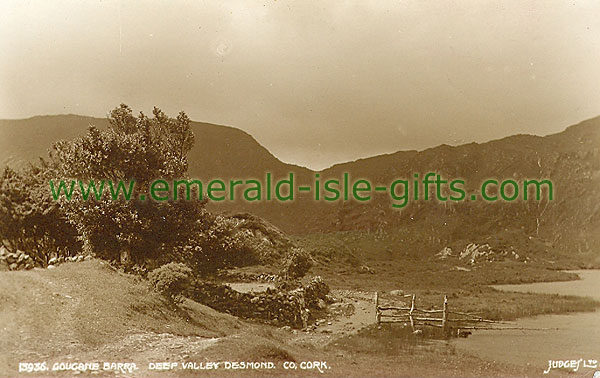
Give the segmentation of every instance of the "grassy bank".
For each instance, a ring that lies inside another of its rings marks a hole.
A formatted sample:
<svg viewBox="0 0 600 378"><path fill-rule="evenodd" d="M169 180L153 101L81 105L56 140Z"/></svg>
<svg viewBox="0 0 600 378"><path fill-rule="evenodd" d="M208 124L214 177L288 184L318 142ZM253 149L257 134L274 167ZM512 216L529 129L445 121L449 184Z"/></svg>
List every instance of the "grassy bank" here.
<svg viewBox="0 0 600 378"><path fill-rule="evenodd" d="M312 335L305 335L272 327L240 320L188 300L177 306L151 291L146 283L133 276L119 273L97 260L87 262L63 264L52 270L43 269L0 273L0 377L31 376L74 376L73 372L18 373L18 362L47 362L50 367L57 362L135 362L141 369L124 375L136 377L165 376L257 377L262 376L325 376L336 377L359 376L483 376L530 375L527 370L488 363L471 356L457 354L447 345L422 343L410 335L399 335L395 329L367 328L356 335L337 339L332 335L311 340ZM173 362L192 361L197 363L211 361L275 361L278 367L273 370L190 370L156 371L148 370L149 362ZM284 370L281 364L286 361L325 361L330 368L321 373L316 370ZM102 372L94 375L85 372L77 376L114 376L114 372Z"/></svg>
<svg viewBox="0 0 600 378"><path fill-rule="evenodd" d="M296 332L240 320L188 300L177 306L151 291L146 282L130 275L118 273L101 262L94 261L62 264L55 269L0 273L0 372L0 376L20 376L17 370L19 361L77 362L94 361L133 361L141 368L130 376L203 376L236 377L283 376L325 376L336 377L359 376L445 376L452 377L475 376L495 377L506 376L541 376L540 372L530 368L497 364L458 352L444 341L428 341L401 327L370 326L355 333L340 337L334 334ZM577 299L546 297L541 301L531 301L542 297L517 294L514 300L508 301L507 293L500 293L475 284L464 290L458 285L450 285L459 294L451 299L454 306L472 310L487 306L504 317L519 316L556 308L557 304L572 305ZM213 361L274 361L278 368L271 370L192 370L148 371L148 362L176 362L191 361L198 363ZM334 271L322 272L330 274L329 279L337 286L362 284L366 287L398 288L398 281L384 281L393 277L390 271L381 270L374 274L352 274L337 276ZM287 361L325 361L329 368L323 371L296 369L284 370L282 364ZM419 288L420 305L438 304L443 290ZM43 376L74 376L69 372L46 372ZM510 315L508 309L521 308L521 313ZM110 372L102 372L96 376L115 376ZM531 308L514 305L531 302ZM493 308L494 303L504 303L497 309ZM84 372L78 376L91 376Z"/></svg>

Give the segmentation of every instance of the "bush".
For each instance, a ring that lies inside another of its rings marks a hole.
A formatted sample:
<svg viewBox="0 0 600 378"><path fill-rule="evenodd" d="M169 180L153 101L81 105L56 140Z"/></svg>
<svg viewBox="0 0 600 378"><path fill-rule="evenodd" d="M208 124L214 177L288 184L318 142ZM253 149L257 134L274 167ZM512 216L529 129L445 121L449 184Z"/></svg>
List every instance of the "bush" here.
<svg viewBox="0 0 600 378"><path fill-rule="evenodd" d="M320 276L317 276L312 279L308 285L304 288L305 292L305 300L308 307L315 308L319 308L319 301L321 300L327 303L328 297L329 292L330 294L330 289L328 285L324 282Z"/></svg>
<svg viewBox="0 0 600 378"><path fill-rule="evenodd" d="M300 248L293 248L289 254L284 258L283 262L283 266L281 274L285 279L298 279L304 277L309 270L313 264L311 256L307 252Z"/></svg>
<svg viewBox="0 0 600 378"><path fill-rule="evenodd" d="M45 267L52 256L67 256L76 253L80 250L81 245L77 238L77 230L68 222L64 213L57 202L52 200L48 186L49 173L54 169L47 165L45 161L41 161L41 166L31 166L18 172L6 167L0 175L0 234L7 247L13 251L20 250L24 251L33 259L32 264Z"/></svg>
<svg viewBox="0 0 600 378"><path fill-rule="evenodd" d="M148 279L155 290L173 299L174 299L183 293L190 286L192 279L192 270L187 266L185 264L173 262L162 266L154 270L148 274Z"/></svg>

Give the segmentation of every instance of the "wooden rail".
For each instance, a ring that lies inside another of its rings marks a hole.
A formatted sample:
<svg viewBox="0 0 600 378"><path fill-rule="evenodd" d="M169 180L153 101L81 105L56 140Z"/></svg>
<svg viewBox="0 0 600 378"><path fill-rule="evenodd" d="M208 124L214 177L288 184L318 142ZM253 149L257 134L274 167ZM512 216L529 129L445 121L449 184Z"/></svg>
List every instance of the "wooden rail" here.
<svg viewBox="0 0 600 378"><path fill-rule="evenodd" d="M445 335L449 335L452 329L456 329L459 334L461 329L493 329L490 327L478 327L473 324L480 323L499 323L492 320L482 318L478 313L474 313L455 311L451 311L447 296L444 297L442 309L418 309L416 306L416 294L404 295L403 298L411 298L410 307L402 306L380 305L380 299L379 292L375 292L375 297L376 323L409 323L414 332L418 326L429 326L441 328ZM507 327L503 329L511 329Z"/></svg>

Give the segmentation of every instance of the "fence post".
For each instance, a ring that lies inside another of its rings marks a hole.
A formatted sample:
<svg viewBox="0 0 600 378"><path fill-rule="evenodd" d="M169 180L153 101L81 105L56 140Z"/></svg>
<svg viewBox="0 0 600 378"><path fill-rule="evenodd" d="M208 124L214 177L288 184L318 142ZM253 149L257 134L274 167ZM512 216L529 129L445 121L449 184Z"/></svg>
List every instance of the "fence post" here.
<svg viewBox="0 0 600 378"><path fill-rule="evenodd" d="M411 308L409 314L411 325L412 330L413 330L414 332L415 328L414 320L412 315L415 307L415 294L412 295L411 304Z"/></svg>
<svg viewBox="0 0 600 378"><path fill-rule="evenodd" d="M442 325L444 336L448 336L448 301L447 296L444 296L443 311Z"/></svg>
<svg viewBox="0 0 600 378"><path fill-rule="evenodd" d="M375 303L376 317L376 321L378 325L381 321L381 313L379 307L379 295L377 291L375 293Z"/></svg>

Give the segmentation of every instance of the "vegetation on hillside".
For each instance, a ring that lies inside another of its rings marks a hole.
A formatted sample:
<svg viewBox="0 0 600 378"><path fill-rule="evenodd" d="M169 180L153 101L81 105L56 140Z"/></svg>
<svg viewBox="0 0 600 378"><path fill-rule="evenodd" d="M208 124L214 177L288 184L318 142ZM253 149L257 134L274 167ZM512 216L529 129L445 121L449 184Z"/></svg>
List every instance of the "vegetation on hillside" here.
<svg viewBox="0 0 600 378"><path fill-rule="evenodd" d="M170 192L168 201L151 201L148 191L154 179L177 180L188 178L188 155L196 139L186 114L182 111L174 119L155 107L151 117L141 113L136 117L128 106L122 104L110 112L106 130L90 126L86 134L71 140L61 140L54 144L48 159L19 172L7 167L0 178L0 235L10 249L24 250L34 256L39 266L45 266L52 257L77 254L81 252L128 265L136 264L151 269L172 261L185 262L197 273L208 272L224 267L279 260L293 245L281 232L256 217L242 215L233 217L216 215L206 210L206 201L185 200L185 186L179 186L179 200ZM90 190L86 199L80 190L74 190L72 198L60 197L58 201L53 201L51 179L56 190L62 181L80 180L85 183L93 181L98 189L103 185L135 182L131 199L127 200L122 195L115 201L107 188L97 197L94 189Z"/></svg>

